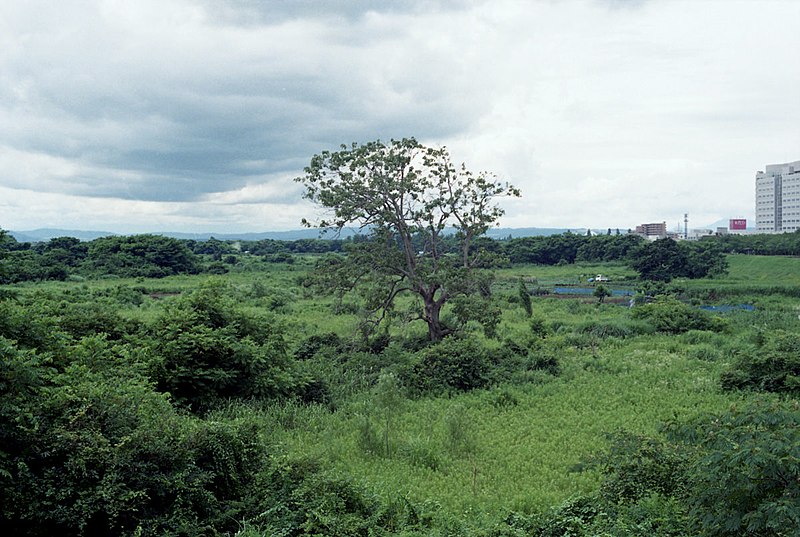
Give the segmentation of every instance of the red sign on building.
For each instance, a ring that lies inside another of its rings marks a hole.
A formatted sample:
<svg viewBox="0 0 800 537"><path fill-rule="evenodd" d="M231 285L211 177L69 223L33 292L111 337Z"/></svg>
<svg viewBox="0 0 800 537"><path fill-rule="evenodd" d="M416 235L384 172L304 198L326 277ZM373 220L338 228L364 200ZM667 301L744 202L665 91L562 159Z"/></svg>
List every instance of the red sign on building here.
<svg viewBox="0 0 800 537"><path fill-rule="evenodd" d="M747 219L729 219L729 230L746 230L747 226Z"/></svg>

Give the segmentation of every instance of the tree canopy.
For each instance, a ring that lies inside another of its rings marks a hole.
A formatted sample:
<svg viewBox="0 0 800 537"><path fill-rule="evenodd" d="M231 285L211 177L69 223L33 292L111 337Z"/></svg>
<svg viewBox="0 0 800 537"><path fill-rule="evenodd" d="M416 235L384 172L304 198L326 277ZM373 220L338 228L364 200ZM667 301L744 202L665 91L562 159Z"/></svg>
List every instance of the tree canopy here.
<svg viewBox="0 0 800 537"><path fill-rule="evenodd" d="M721 249L713 243L685 244L667 238L645 243L640 246L632 252L631 267L639 272L641 278L647 280L668 282L677 277L694 278L701 278L725 273L727 269L727 262Z"/></svg>
<svg viewBox="0 0 800 537"><path fill-rule="evenodd" d="M325 272L334 278L339 289L351 289L357 285L374 291L368 300L369 318L378 324L400 293L412 293L423 302L422 310L417 317L427 322L430 340L439 340L450 331L440 320L441 309L446 302L456 296L473 294L481 289L482 275L479 269L486 266L486 257L481 249L475 247L475 240L498 222L503 210L493 202L499 196L520 196L519 190L489 173L474 174L463 165L455 166L446 148L427 147L411 138L386 142L378 141L341 147L341 151L325 151L313 157L303 176L297 178L306 188L305 197L326 209L327 215L315 221L302 220L305 225L341 230L345 226L353 225L370 234L373 240L350 246L347 259L325 264ZM458 255L449 253L443 242L444 235L453 228L459 244Z"/></svg>

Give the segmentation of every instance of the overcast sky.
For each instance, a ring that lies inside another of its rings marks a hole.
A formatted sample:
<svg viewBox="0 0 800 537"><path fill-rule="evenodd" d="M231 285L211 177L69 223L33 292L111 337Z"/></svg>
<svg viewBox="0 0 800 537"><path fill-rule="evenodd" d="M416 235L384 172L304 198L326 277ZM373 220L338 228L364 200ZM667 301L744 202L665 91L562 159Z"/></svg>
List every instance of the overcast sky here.
<svg viewBox="0 0 800 537"><path fill-rule="evenodd" d="M215 0L1 1L0 6L0 228L17 230L50 227L129 233L155 231L239 232L297 229L310 208L293 179L316 153L346 143L413 136L427 144L448 147L453 158L475 171L489 170L522 189L523 198L504 201L503 227L632 227L639 223L664 221L674 229L688 212L692 228L732 217L754 218L754 174L766 164L800 160L800 1L690 1L656 0L375 2Z"/></svg>

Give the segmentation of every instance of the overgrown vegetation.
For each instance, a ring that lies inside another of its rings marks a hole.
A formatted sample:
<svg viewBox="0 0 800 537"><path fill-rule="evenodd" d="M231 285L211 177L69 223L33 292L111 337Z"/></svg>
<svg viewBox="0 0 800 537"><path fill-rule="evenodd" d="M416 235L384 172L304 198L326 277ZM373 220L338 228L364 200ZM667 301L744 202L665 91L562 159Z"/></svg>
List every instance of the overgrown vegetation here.
<svg viewBox="0 0 800 537"><path fill-rule="evenodd" d="M441 315L455 333L432 344L425 325L406 322L411 300L402 298L367 338L359 328L363 302L325 297L303 284L319 258L284 250L246 253L225 242L183 243L172 261L142 256L165 271L195 259L192 269L108 279L106 271L114 263L87 264L93 244L57 240L49 250L70 251L69 280L82 271L86 280L0 286L0 525L13 535L599 535L728 536L797 535L800 493L797 385L800 323L795 290L800 284L800 259L729 255L729 275L643 284L625 263L603 261L587 246L573 264L498 267L486 293L447 303ZM604 289L638 291L622 299L602 293L560 296L551 293L553 285L578 284L599 273L612 275ZM193 271L220 262L228 271L212 277ZM611 234L595 240L607 246L633 240ZM4 249L3 268L21 251ZM293 262L262 259L274 254L289 255ZM580 237L582 248L596 238Z"/></svg>

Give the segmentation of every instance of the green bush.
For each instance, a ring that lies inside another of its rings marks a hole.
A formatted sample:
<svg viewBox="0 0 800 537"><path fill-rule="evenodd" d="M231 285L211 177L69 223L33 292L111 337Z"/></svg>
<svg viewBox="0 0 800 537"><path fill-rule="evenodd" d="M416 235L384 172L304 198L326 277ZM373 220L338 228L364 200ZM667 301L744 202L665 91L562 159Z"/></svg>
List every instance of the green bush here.
<svg viewBox="0 0 800 537"><path fill-rule="evenodd" d="M502 312L495 300L476 295L470 295L466 296L459 296L451 300L452 311L460 326L465 327L469 321L477 322L482 327L484 334L487 338L493 338L497 337L497 329L502 316Z"/></svg>
<svg viewBox="0 0 800 537"><path fill-rule="evenodd" d="M622 432L610 435L610 445L607 452L595 458L604 476L600 489L600 496L610 503L618 503L636 501L650 494L655 493L665 496L680 495L685 487L685 456L678 451L675 446L658 439Z"/></svg>
<svg viewBox="0 0 800 537"><path fill-rule="evenodd" d="M54 314L61 330L76 339L102 333L113 339L119 339L129 333L136 331L137 327L134 323L125 320L119 315L117 307L104 301L82 302L75 302L61 301L55 308Z"/></svg>
<svg viewBox="0 0 800 537"><path fill-rule="evenodd" d="M271 397L290 395L299 384L288 356L282 328L272 319L246 314L224 295L224 288L213 284L181 297L169 305L149 330L152 374L160 390L168 392L179 402L196 411L207 409L226 398Z"/></svg>
<svg viewBox="0 0 800 537"><path fill-rule="evenodd" d="M642 319L651 324L657 331L675 334L686 332L690 330L721 330L725 324L720 320L714 318L704 311L670 298L662 298L654 302L635 307L632 314L635 319Z"/></svg>
<svg viewBox="0 0 800 537"><path fill-rule="evenodd" d="M782 331L777 331L760 337L761 346L753 348L750 352L743 355L721 376L721 385L725 390L740 389L750 389L796 395L800 394L800 335Z"/></svg>
<svg viewBox="0 0 800 537"><path fill-rule="evenodd" d="M673 440L683 443L696 453L691 458L687 473L690 477L687 500L690 507L690 514L701 534L713 537L730 537L748 535L759 537L778 536L797 536L800 525L800 438L800 406L796 400L771 403L757 402L741 407L733 407L727 412L716 415L701 417L686 425L671 424L668 430Z"/></svg>
<svg viewBox="0 0 800 537"><path fill-rule="evenodd" d="M58 351L62 349L64 336L59 329L56 318L50 315L48 301L43 297L39 297L30 304L25 304L13 299L0 300L0 336L15 342L21 348L45 351Z"/></svg>
<svg viewBox="0 0 800 537"><path fill-rule="evenodd" d="M119 349L95 340L92 358L81 350L60 373L7 347L0 348L0 355L13 358L18 374L24 366L30 380L14 383L12 392L3 393L3 411L11 401L17 408L12 421L7 412L0 412L3 434L0 485L3 500L0 523L11 535L206 535L232 531L240 514L237 507L265 458L255 424L203 421L176 413L167 396L156 393L137 368L124 368L124 358L110 356ZM100 353L117 366L107 367Z"/></svg>
<svg viewBox="0 0 800 537"><path fill-rule="evenodd" d="M489 362L486 349L479 343L473 339L458 339L451 336L436 344L430 346L417 353L417 360L406 374L404 380L411 390L418 393L440 393L450 391L465 391L484 387L488 384Z"/></svg>
<svg viewBox="0 0 800 537"><path fill-rule="evenodd" d="M426 535L430 533L433 518L419 507L405 499L398 501L382 501L348 478L335 473L323 471L321 463L312 459L293 460L280 460L260 476L255 488L260 493L253 497L249 511L259 514L247 520L248 530L241 535L258 535L354 537L372 535Z"/></svg>
<svg viewBox="0 0 800 537"><path fill-rule="evenodd" d="M313 334L300 342L294 352L294 356L299 360L306 360L311 358L324 348L330 349L337 352L342 347L343 343L340 337L334 331L320 334Z"/></svg>
<svg viewBox="0 0 800 537"><path fill-rule="evenodd" d="M535 339L518 341L506 339L501 347L488 353L492 364L489 374L494 383L499 384L506 382L513 383L524 383L528 380L530 372L543 371L553 375L558 375L561 369L554 347L549 340L545 342Z"/></svg>

